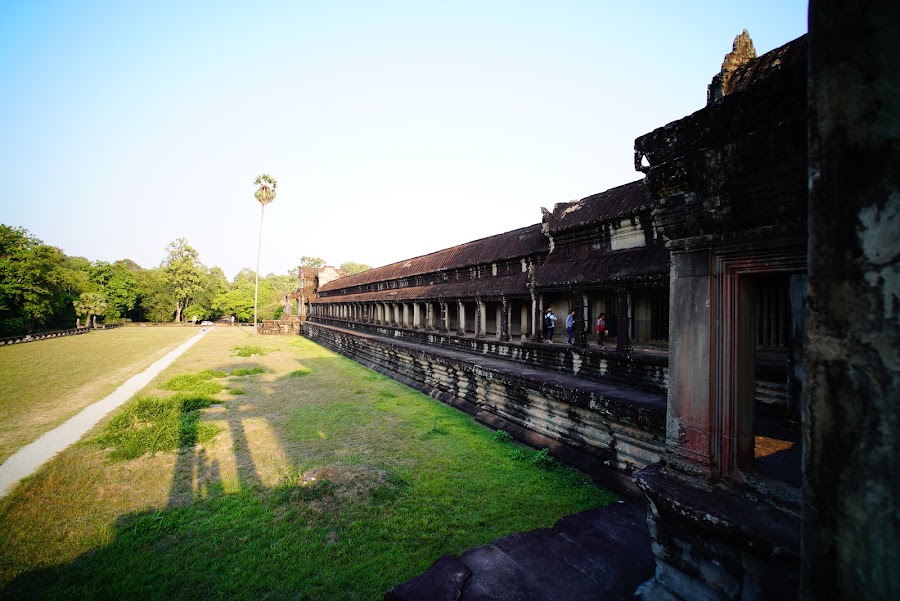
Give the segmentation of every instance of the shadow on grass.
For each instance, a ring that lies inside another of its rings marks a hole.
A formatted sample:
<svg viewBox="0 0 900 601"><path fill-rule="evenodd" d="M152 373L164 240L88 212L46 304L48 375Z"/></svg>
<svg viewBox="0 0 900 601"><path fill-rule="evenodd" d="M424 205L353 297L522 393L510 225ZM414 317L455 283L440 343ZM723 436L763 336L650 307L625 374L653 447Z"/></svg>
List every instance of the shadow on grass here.
<svg viewBox="0 0 900 601"><path fill-rule="evenodd" d="M195 435L192 440L190 432L185 432L182 437L183 443L178 452L168 504L170 508L190 505L197 499L212 499L222 494L221 472L218 460L209 460L204 449L196 447L197 441ZM244 425L244 419L253 416L251 412L245 411L234 401L220 403L227 412L224 417L230 432L239 485L241 489L261 487L262 483L251 452ZM245 362L221 367L220 372L230 375L230 380L238 379L246 385L254 381L254 376L266 371L261 365Z"/></svg>
<svg viewBox="0 0 900 601"><path fill-rule="evenodd" d="M317 483L289 484L262 490L247 489L228 494L212 483L208 496L187 506L127 514L116 520L111 542L62 565L31 571L16 578L0 592L1 599L67 599L71 598L164 600L190 599L377 599L392 586L425 570L432 560L417 553L422 543L417 532L409 528L391 504L404 497L406 483L386 476L357 503L349 503L346 495L359 492L346 481L334 485L325 478Z"/></svg>
<svg viewBox="0 0 900 601"><path fill-rule="evenodd" d="M244 397L224 401L214 419L228 423L239 483L237 493L223 488L223 465L187 437L177 456L166 508L123 515L112 526L111 541L65 564L23 573L0 592L0 598L31 599L77 598L120 599L377 599L393 586L423 572L438 556L486 543L528 522L532 528L560 489L547 489L544 473L504 475L497 487L494 463L510 463L504 458L483 459L483 448L496 444L487 433L461 449L447 450L466 417L421 415L398 395L400 385L375 372L360 372L358 365L343 357L317 357L303 360L315 377L283 377L271 380L252 375L238 378L251 401L240 405ZM247 420L270 417L251 402L262 395L297 392L324 383L340 387L348 382L347 395L338 402L316 407L299 404L290 410L294 423L270 424L280 450L296 470L274 487L263 484L260 455L251 452ZM299 456L320 447L296 445L299 434L305 433L320 446L334 444L319 431L335 431L339 425L353 440L370 419L396 426L386 445L406 445L412 454L395 460L366 455L340 457L331 450L314 458ZM223 365L222 371L253 368L253 364ZM331 379L319 380L317 372L334 369ZM515 490L531 479L527 494ZM505 500L500 503L484 503L486 498ZM302 464L311 469L299 474Z"/></svg>
<svg viewBox="0 0 900 601"><path fill-rule="evenodd" d="M333 555L330 529L276 518L277 506L249 491L226 495L220 492L190 506L125 515L117 520L112 542L61 566L34 571L20 576L0 592L0 598L23 599L89 598L94 599L244 599L331 598L324 591L328 577L320 572L318 561L308 561L312 557ZM348 590L348 598L372 598L354 596Z"/></svg>

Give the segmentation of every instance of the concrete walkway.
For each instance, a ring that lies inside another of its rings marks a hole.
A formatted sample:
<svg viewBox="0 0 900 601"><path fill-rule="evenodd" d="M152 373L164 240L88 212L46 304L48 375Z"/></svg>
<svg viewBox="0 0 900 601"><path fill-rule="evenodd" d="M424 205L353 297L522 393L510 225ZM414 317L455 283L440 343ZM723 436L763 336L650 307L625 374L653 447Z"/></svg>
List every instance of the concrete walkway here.
<svg viewBox="0 0 900 601"><path fill-rule="evenodd" d="M87 407L58 427L44 434L33 442L19 449L0 466L0 499L13 491L20 480L32 474L58 453L77 441L110 412L123 404L205 335L205 332L200 332L155 362L142 372L132 377L103 399Z"/></svg>

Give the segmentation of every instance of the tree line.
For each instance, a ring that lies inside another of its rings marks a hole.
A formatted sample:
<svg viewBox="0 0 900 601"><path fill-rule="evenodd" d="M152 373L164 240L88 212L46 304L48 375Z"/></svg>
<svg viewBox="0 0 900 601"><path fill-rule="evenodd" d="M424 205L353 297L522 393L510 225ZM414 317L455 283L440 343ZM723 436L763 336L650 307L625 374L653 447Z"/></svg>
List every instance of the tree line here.
<svg viewBox="0 0 900 601"><path fill-rule="evenodd" d="M102 323L125 321L173 322L212 320L233 316L239 321L253 321L255 271L244 267L230 283L220 267L206 267L200 260L199 253L182 238L173 241L165 248L165 257L159 267L147 269L126 258L112 263L68 256L58 248L47 245L23 228L0 224L0 337L74 327L78 321L84 324L95 318ZM270 274L259 279L259 319L278 319L282 314L284 296L296 290L299 282L296 269L284 275ZM369 268L359 263L346 263L347 271L359 272ZM303 257L302 264L314 261L325 262L316 257Z"/></svg>

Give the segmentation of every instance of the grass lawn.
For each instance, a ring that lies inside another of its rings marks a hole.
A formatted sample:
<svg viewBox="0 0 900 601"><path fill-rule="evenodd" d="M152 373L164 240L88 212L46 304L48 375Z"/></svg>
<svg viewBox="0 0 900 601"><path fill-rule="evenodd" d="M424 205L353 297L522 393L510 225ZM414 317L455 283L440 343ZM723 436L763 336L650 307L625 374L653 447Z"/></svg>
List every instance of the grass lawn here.
<svg viewBox="0 0 900 601"><path fill-rule="evenodd" d="M103 398L132 376L138 373L198 332L193 328L148 328L126 327L107 331L99 330L81 335L56 338L24 344L0 347L0 462L4 461L19 448L33 441L45 432L61 424L87 406Z"/></svg>
<svg viewBox="0 0 900 601"><path fill-rule="evenodd" d="M551 526L560 516L610 502L613 497L576 472L564 469L474 423L472 418L299 337L255 337L230 328L216 328L75 447L66 450L0 502L0 598L197 599L378 599L394 585L421 573L442 554L459 553L512 532Z"/></svg>

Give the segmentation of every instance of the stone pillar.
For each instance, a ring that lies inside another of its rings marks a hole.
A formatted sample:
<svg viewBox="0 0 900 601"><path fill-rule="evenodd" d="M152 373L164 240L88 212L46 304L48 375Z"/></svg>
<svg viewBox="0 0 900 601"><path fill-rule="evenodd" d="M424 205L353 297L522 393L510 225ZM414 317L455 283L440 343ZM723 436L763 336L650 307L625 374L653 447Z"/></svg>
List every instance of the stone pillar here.
<svg viewBox="0 0 900 601"><path fill-rule="evenodd" d="M583 347L589 347L589 341L588 336L589 330L589 324L586 324L588 307L586 294L576 291L574 296L577 302L575 309L576 310L574 328L574 342L576 346Z"/></svg>
<svg viewBox="0 0 900 601"><path fill-rule="evenodd" d="M505 296L501 300L500 314L499 319L499 337L501 341L508 341L511 339L510 330L510 317L511 307L509 302Z"/></svg>
<svg viewBox="0 0 900 601"><path fill-rule="evenodd" d="M440 307L439 326L439 331L445 333L449 333L449 314L448 303L444 301L439 302Z"/></svg>
<svg viewBox="0 0 900 601"><path fill-rule="evenodd" d="M900 578L896 577L900 556L900 523L897 498L900 487L900 362L900 168L900 34L900 4L895 2L811 0L809 10L809 271L803 402L804 466L802 594L804 601L839 599L900 599Z"/></svg>
<svg viewBox="0 0 900 601"><path fill-rule="evenodd" d="M424 327L425 331L433 331L434 327L433 303L430 301L425 304L425 325Z"/></svg>
<svg viewBox="0 0 900 601"><path fill-rule="evenodd" d="M465 305L462 300L458 301L458 313L457 336L465 336Z"/></svg>
<svg viewBox="0 0 900 601"><path fill-rule="evenodd" d="M485 335L485 303L479 298L476 299L475 320L475 332L476 338L483 338Z"/></svg>
<svg viewBox="0 0 900 601"><path fill-rule="evenodd" d="M616 290L617 306L617 343L616 350L626 352L632 351L630 336L628 332L628 320L629 302L627 289L621 288Z"/></svg>
<svg viewBox="0 0 900 601"><path fill-rule="evenodd" d="M528 338L532 332L529 328L531 320L529 307L527 303L522 305L520 313L520 323L521 339L524 340Z"/></svg>
<svg viewBox="0 0 900 601"><path fill-rule="evenodd" d="M543 297L535 297L533 294L532 303L532 341L537 342L545 342L545 335L543 329Z"/></svg>
<svg viewBox="0 0 900 601"><path fill-rule="evenodd" d="M420 305L417 301L412 305L413 309L413 322L412 327L415 329L421 329L421 314Z"/></svg>
<svg viewBox="0 0 900 601"><path fill-rule="evenodd" d="M672 252L671 258L670 327L669 356L677 359L669 362L666 450L669 463L688 473L711 477L716 473L713 458L711 433L716 430L713 412L714 399L710 395L714 366L710 341L711 318L709 310L713 302L709 268L711 258L709 248L688 252Z"/></svg>

